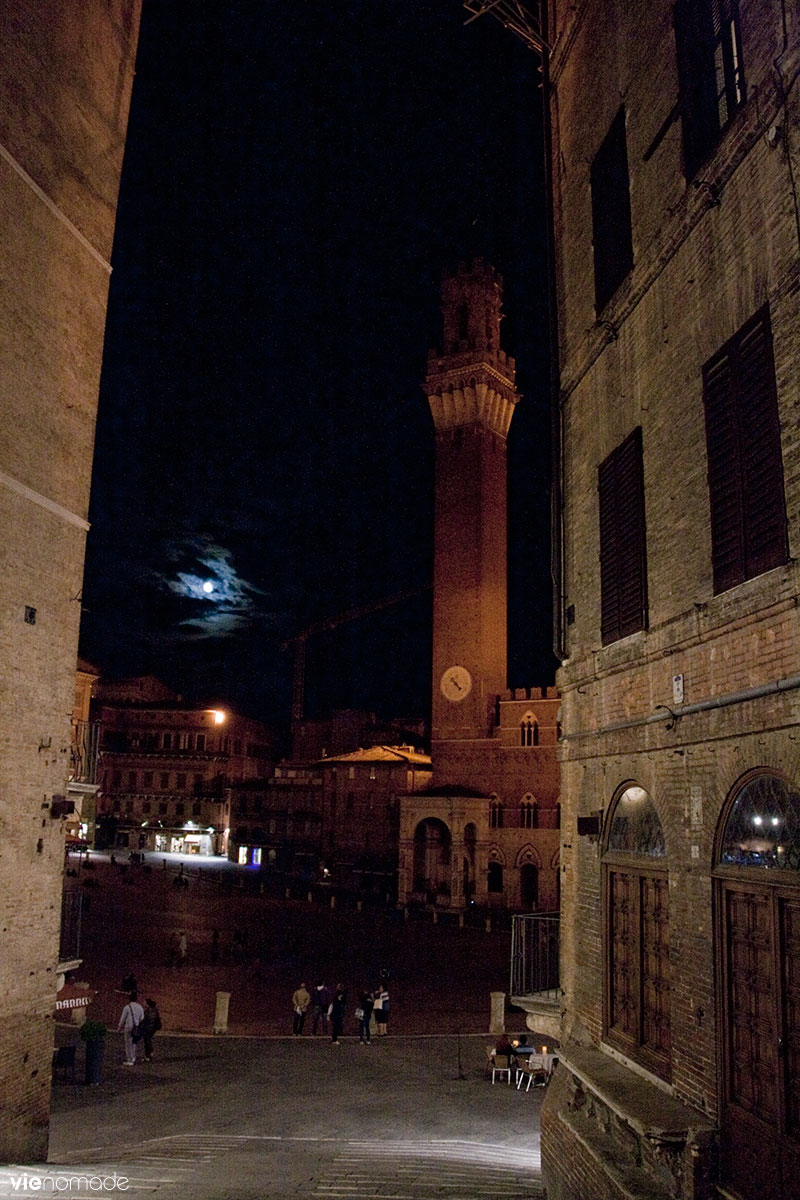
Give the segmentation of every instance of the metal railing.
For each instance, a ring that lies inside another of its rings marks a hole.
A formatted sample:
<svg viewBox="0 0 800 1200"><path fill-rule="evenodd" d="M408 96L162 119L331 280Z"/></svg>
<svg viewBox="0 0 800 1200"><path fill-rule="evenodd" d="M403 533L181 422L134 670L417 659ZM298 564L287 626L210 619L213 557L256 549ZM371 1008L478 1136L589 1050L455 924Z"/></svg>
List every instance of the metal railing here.
<svg viewBox="0 0 800 1200"><path fill-rule="evenodd" d="M554 999L559 995L559 933L560 919L557 913L543 914L521 914L512 917L510 992L512 996L546 995Z"/></svg>

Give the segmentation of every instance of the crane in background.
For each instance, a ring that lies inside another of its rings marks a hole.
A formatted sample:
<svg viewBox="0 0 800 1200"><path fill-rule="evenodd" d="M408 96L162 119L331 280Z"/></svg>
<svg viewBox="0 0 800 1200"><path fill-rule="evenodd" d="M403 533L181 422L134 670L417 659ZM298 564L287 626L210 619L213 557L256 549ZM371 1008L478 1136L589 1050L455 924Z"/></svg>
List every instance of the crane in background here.
<svg viewBox="0 0 800 1200"><path fill-rule="evenodd" d="M331 616L309 624L283 643L283 649L292 651L293 656L291 719L293 733L304 715L306 663L306 649L309 638L334 630L360 619L422 595L431 590L429 586L405 590L372 603L353 607Z"/></svg>

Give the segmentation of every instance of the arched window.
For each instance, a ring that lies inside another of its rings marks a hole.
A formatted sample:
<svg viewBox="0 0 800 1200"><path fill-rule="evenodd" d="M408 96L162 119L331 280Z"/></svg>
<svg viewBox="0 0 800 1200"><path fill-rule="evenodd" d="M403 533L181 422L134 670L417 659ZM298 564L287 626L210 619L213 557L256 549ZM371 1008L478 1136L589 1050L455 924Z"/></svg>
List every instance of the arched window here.
<svg viewBox="0 0 800 1200"><path fill-rule="evenodd" d="M520 725L521 737L521 745L526 747L539 746L539 728L538 723L533 713L525 713Z"/></svg>
<svg viewBox="0 0 800 1200"><path fill-rule="evenodd" d="M503 828L503 804L496 798L490 799L489 814L489 820L490 828Z"/></svg>
<svg viewBox="0 0 800 1200"><path fill-rule="evenodd" d="M772 773L758 772L748 777L736 793L728 813L720 843L718 863L723 866L751 867L769 871L782 870L797 872L800 868L800 792L781 777Z"/></svg>
<svg viewBox="0 0 800 1200"><path fill-rule="evenodd" d="M791 1195L796 1187L798 1110L796 1102L785 1103L781 1098L800 1096L800 1016L798 970L800 959L800 788L776 772L760 767L741 778L729 796L718 830L714 886L717 921L722 1064L720 1134L722 1180L743 1197Z"/></svg>
<svg viewBox="0 0 800 1200"><path fill-rule="evenodd" d="M493 861L488 864L488 878L487 889L489 893L503 893L503 867L501 863Z"/></svg>
<svg viewBox="0 0 800 1200"><path fill-rule="evenodd" d="M606 944L605 965L604 1032L609 1043L666 1080L670 1078L669 888L664 833L655 807L647 791L631 782L622 788L613 803L607 823L604 858L605 926Z"/></svg>
<svg viewBox="0 0 800 1200"><path fill-rule="evenodd" d="M537 828L538 824L537 804L529 792L524 798L520 805L520 828L526 828L530 829Z"/></svg>

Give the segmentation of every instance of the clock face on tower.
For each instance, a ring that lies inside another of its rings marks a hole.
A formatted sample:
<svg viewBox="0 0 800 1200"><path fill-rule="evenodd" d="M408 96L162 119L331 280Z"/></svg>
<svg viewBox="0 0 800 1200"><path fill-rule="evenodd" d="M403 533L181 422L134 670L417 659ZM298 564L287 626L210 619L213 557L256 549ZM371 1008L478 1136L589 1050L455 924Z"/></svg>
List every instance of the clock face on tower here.
<svg viewBox="0 0 800 1200"><path fill-rule="evenodd" d="M470 692L472 685L472 679L468 670L464 666L455 665L444 671L440 683L440 689L445 698L454 703L464 700Z"/></svg>

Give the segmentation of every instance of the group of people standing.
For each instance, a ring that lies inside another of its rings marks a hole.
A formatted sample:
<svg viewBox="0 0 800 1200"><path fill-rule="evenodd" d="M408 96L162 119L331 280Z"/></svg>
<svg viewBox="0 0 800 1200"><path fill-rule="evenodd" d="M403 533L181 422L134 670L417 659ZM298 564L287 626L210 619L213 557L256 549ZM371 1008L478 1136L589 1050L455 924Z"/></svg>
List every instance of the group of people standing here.
<svg viewBox="0 0 800 1200"><path fill-rule="evenodd" d="M331 990L320 980L314 985L313 994L309 992L305 983L301 983L292 996L293 1014L293 1034L298 1037L303 1033L306 1017L310 1009L312 1021L312 1034L316 1035L320 1027L323 1035L327 1035L330 1026L331 1042L337 1045L344 1030L347 1008L347 991L342 983ZM360 1040L364 1045L371 1042L371 1027L373 1016L377 1035L386 1037L390 1008L390 995L383 980L375 991L363 990L359 992L354 1015L358 1023Z"/></svg>

